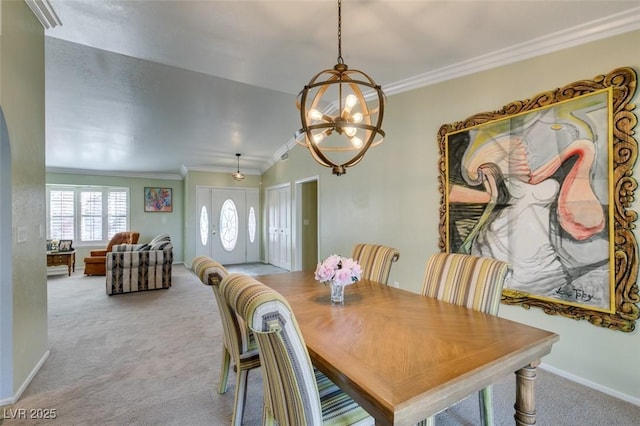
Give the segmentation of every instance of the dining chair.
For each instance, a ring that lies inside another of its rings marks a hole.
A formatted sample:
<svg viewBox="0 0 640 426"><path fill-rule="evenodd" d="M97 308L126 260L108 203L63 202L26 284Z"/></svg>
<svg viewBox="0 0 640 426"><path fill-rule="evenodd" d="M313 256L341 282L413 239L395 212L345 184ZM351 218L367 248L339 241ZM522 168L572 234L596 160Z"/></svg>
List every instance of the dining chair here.
<svg viewBox="0 0 640 426"><path fill-rule="evenodd" d="M437 253L429 257L427 261L422 290L423 295L492 315L497 315L500 303L503 286L512 269L508 263L491 258L455 253ZM487 386L479 392L480 417L483 425L493 425L494 421L491 386ZM436 423L433 416L421 424L432 425Z"/></svg>
<svg viewBox="0 0 640 426"><path fill-rule="evenodd" d="M295 317L288 303L282 295L251 277L239 274L230 274L221 284L222 294L239 316L243 318L256 337L260 355L263 374L264 398L263 425L295 426L340 425L373 425L373 418L363 409L324 375L313 367L306 346Z"/></svg>
<svg viewBox="0 0 640 426"><path fill-rule="evenodd" d="M231 361L233 360L237 374L233 415L231 424L235 426L241 426L245 404L248 378L248 372L252 369L260 367L260 360L255 339L243 320L238 317L223 297L220 291L220 285L223 279L229 275L228 271L218 262L206 256L199 256L194 259L191 267L202 283L211 287L219 309L223 331L222 359L218 394L226 393Z"/></svg>
<svg viewBox="0 0 640 426"><path fill-rule="evenodd" d="M352 258L358 261L362 269L361 279L368 279L385 284L387 283L392 264L398 260L400 255L398 250L394 248L378 244L358 243L354 248L352 254Z"/></svg>

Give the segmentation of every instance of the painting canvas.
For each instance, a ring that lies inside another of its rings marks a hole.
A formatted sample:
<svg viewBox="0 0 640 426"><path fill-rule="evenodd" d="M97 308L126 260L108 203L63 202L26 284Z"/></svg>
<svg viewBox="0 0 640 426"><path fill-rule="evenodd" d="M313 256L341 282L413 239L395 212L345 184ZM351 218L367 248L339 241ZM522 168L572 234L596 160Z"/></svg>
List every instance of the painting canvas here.
<svg viewBox="0 0 640 426"><path fill-rule="evenodd" d="M144 212L172 212L173 205L172 198L172 188L154 187L144 187Z"/></svg>
<svg viewBox="0 0 640 426"><path fill-rule="evenodd" d="M449 136L448 179L450 251L497 258L511 263L514 272L504 287L563 303L585 305L592 309L612 312L611 248L608 180L611 172L609 165L608 109L609 91L603 91L513 117L493 121Z"/></svg>
<svg viewBox="0 0 640 426"><path fill-rule="evenodd" d="M442 126L439 133L442 204L440 228L442 250L496 258L510 263L513 271L503 290L503 303L542 307L548 313L588 320L595 324L625 331L632 331L638 315L637 259L632 254L638 249L631 230L635 214L626 210L637 182L630 177L638 147L632 136L636 117L627 113L634 107L628 103L635 89L635 71L625 68L589 81L580 81L554 91L545 92L529 100L514 102L495 112L477 114L464 121Z"/></svg>

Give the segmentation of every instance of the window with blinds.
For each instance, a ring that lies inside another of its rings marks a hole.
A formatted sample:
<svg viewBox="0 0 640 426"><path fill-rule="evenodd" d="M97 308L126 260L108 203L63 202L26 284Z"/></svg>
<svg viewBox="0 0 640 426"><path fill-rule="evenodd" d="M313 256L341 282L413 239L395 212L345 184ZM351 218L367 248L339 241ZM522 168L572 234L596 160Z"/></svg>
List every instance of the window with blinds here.
<svg viewBox="0 0 640 426"><path fill-rule="evenodd" d="M51 190L49 193L49 238L58 240L63 239L74 239L74 190Z"/></svg>
<svg viewBox="0 0 640 426"><path fill-rule="evenodd" d="M129 226L129 189L127 188L47 185L47 202L48 220L47 239L71 239L78 243L107 243L115 233L128 230Z"/></svg>
<svg viewBox="0 0 640 426"><path fill-rule="evenodd" d="M97 241L102 241L102 192L92 191L80 191L80 214L81 218L80 225L81 234L80 241L92 242Z"/></svg>

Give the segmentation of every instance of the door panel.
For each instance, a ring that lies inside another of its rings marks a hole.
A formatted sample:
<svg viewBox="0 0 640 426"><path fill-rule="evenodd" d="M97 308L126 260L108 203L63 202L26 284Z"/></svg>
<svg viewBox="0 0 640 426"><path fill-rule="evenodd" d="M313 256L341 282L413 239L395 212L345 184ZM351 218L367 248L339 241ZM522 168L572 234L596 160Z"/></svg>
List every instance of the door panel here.
<svg viewBox="0 0 640 426"><path fill-rule="evenodd" d="M195 255L212 257L211 246L211 240L214 236L214 232L212 228L212 223L211 208L212 204L211 199L212 197L211 188L207 187L197 187L196 194L196 200L197 206L196 211L197 215L196 220L196 246Z"/></svg>
<svg viewBox="0 0 640 426"><path fill-rule="evenodd" d="M259 210L258 205L259 196L257 191L246 191L246 208L247 213L246 228L247 232L246 245L246 262L259 262L259 243L260 229L258 225Z"/></svg>
<svg viewBox="0 0 640 426"><path fill-rule="evenodd" d="M212 238L212 248L213 258L217 260L224 265L231 264L246 263L246 240L247 236L246 223L246 211L245 190L240 191L220 189L213 189L212 206L213 222L216 226L213 229L217 230L217 238ZM224 211L221 209L225 207Z"/></svg>
<svg viewBox="0 0 640 426"><path fill-rule="evenodd" d="M291 213L290 186L267 190L268 216L268 259L269 263L282 268L291 270Z"/></svg>
<svg viewBox="0 0 640 426"><path fill-rule="evenodd" d="M206 187L198 187L197 191L196 248L196 255L206 255L225 265L243 263L250 261L257 261L259 256L258 208L257 204L258 196L257 190L251 189L226 189ZM250 216L251 208L253 209L252 221L255 228L253 235L253 241L250 241L248 220Z"/></svg>

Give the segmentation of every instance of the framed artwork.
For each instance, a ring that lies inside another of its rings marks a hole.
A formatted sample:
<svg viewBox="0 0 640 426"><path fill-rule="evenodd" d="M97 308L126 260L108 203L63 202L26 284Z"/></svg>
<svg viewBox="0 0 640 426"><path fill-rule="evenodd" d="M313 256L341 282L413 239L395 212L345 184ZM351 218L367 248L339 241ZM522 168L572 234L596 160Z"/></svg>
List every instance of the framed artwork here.
<svg viewBox="0 0 640 426"><path fill-rule="evenodd" d="M144 212L172 212L173 205L172 200L172 188L154 187L144 187Z"/></svg>
<svg viewBox="0 0 640 426"><path fill-rule="evenodd" d="M73 250L72 245L73 240L62 240L62 238L59 242L59 251L64 252L71 251Z"/></svg>
<svg viewBox="0 0 640 426"><path fill-rule="evenodd" d="M502 303L542 308L547 313L587 320L595 325L628 332L633 330L639 313L637 242L632 232L638 214L629 210L637 184L632 174L638 151L637 143L633 136L637 120L630 102L635 93L637 77L633 68L620 68L590 80L577 81L561 88L541 93L530 99L513 102L496 111L476 114L463 121L442 125L439 131L441 211L439 229L441 250L492 257L509 262L513 271L503 290Z"/></svg>

